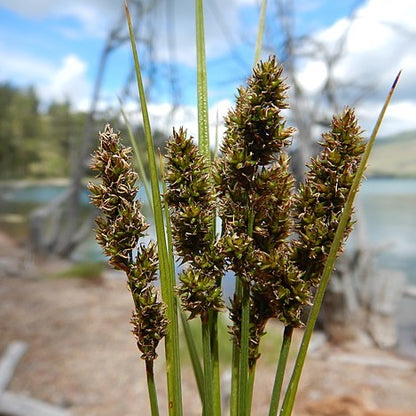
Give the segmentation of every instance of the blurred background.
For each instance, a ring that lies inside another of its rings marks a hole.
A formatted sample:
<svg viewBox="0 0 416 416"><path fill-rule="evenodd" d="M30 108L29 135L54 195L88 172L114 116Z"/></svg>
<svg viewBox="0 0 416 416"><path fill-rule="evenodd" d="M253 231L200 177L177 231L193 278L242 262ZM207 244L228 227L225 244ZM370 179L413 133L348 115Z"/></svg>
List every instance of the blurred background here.
<svg viewBox="0 0 416 416"><path fill-rule="evenodd" d="M341 111L346 105L354 106L366 138L370 134L388 91L399 70L404 71L381 129L357 203L356 212L356 229L337 268L320 325L327 337L336 342L354 340L392 350L416 360L416 218L414 214L416 198L416 3L412 0L389 1L385 0L269 0L265 33L263 58L275 53L285 67L291 107L287 112L288 124L296 127L292 165L295 175L301 180L305 164L316 150L320 134L328 128L333 113ZM105 262L92 232L95 212L89 204L85 185L90 175L88 171L89 156L97 143L97 133L108 120L127 139L126 128L119 109L121 101L141 147L142 130L129 41L122 2L111 0L35 0L0 0L0 234L3 242L0 246L0 278L28 274L40 264L54 264L62 272L62 262L74 273L95 275ZM194 2L187 0L130 0L156 147L162 149L173 127L185 126L193 137L197 135ZM259 9L258 0L206 0L205 17L211 138L223 133L223 117L232 105L237 89L249 75L253 64ZM144 192L140 196L147 207Z"/></svg>

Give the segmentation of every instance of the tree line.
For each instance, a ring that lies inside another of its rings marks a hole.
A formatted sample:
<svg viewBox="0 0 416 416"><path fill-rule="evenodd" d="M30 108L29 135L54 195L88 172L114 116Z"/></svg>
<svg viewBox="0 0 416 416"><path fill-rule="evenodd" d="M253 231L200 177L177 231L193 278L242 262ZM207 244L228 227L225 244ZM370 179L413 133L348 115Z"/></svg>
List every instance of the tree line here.
<svg viewBox="0 0 416 416"><path fill-rule="evenodd" d="M72 110L70 102L52 102L46 108L42 108L40 100L34 88L19 88L7 83L1 83L0 88L0 180L28 179L41 179L55 177L69 177L74 166L74 162L80 155L82 141L85 135L85 128L88 118L88 113ZM95 137L92 141L95 146L98 130L103 128L106 122L111 122L121 130L123 138L128 142L128 137L119 118L118 109L111 109L97 115L94 120L94 126L93 133ZM158 147L163 148L166 134L156 131L154 133ZM134 128L134 134L141 148L143 132L141 126Z"/></svg>
<svg viewBox="0 0 416 416"><path fill-rule="evenodd" d="M8 83L2 83L0 89L0 179L44 178L51 177L65 177L69 175L71 153L76 149L86 117L84 113L71 111L70 102L58 103L51 103L45 111L41 111L40 101L33 87L23 89L15 87Z"/></svg>

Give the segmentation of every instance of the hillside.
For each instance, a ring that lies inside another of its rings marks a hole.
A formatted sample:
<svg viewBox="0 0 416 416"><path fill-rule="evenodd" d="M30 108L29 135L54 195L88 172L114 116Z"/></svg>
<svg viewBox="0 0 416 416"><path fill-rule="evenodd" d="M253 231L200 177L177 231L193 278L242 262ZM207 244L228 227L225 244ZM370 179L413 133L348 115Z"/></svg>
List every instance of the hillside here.
<svg viewBox="0 0 416 416"><path fill-rule="evenodd" d="M412 177L416 177L416 130L412 130L385 137L381 137L377 139L373 152L370 158L367 174L368 177L381 176Z"/></svg>

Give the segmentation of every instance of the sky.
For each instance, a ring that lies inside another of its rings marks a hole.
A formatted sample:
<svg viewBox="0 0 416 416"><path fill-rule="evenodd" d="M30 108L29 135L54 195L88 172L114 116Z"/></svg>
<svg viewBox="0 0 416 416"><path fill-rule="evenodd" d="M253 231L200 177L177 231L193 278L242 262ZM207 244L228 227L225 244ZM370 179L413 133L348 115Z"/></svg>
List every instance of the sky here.
<svg viewBox="0 0 416 416"><path fill-rule="evenodd" d="M326 80L328 56L333 56L342 38L347 34L342 55L333 65L333 77L341 85L338 98L340 105L354 104L364 130L371 131L386 95L398 71L402 68L403 74L380 133L385 135L416 128L416 2L412 0L292 0L295 16L293 27L297 37L308 36L308 41L299 42L297 51L304 55L297 63L297 78L312 106L317 102L317 92ZM0 0L0 83L7 82L20 87L34 86L45 109L50 102L69 100L74 109L86 110L89 106L100 57L108 33L123 17L123 2L118 0ZM141 20L132 22L139 28L139 45L142 38L150 38L153 46L151 53L141 46L139 50L153 81L149 94L149 107L152 125L167 130L166 126L182 124L196 135L196 90L194 0L147 0L152 11ZM232 104L238 87L242 84L251 70L259 9L257 0L206 0L205 5L205 20L211 128L215 127L218 112L220 119ZM117 95L121 94L131 67L131 52L129 44L125 44L111 54L105 74L100 99L100 109L117 106ZM282 55L281 36L277 33L276 0L269 0L264 57L270 50ZM172 103L178 104L177 111L171 115ZM169 81L172 77L176 80L174 89ZM133 105L128 101L125 108L133 109Z"/></svg>

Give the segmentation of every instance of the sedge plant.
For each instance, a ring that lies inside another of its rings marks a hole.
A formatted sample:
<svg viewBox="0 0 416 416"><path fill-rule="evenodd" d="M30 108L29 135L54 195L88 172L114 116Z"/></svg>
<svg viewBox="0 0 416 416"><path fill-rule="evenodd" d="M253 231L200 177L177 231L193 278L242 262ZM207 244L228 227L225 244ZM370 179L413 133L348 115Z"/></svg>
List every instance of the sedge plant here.
<svg viewBox="0 0 416 416"><path fill-rule="evenodd" d="M397 82L394 83L369 141L365 141L353 109L346 107L342 113L334 116L327 132L322 135L320 152L311 160L303 183L296 187L290 168L289 151L295 129L287 125L283 113L288 107L288 89L283 74L283 68L274 56L264 61L259 60L266 4L263 0L253 72L245 84L238 89L236 103L225 118L225 132L218 154L213 160L210 152L207 79L204 41L203 0L196 0L197 56L198 80L198 136L196 141L184 128L175 129L167 144L165 159L157 163L133 29L127 5L126 9L146 141L149 172L138 177L132 166L130 148L123 145L118 134L108 124L101 133L99 147L94 153L92 168L101 182L89 185L92 203L103 212L97 220L97 238L112 266L125 272L134 307L132 316L133 332L145 366L152 416L160 415L153 365L158 345L163 339L166 359L167 407L169 415L180 416L187 411L182 402L182 384L179 348L181 320L201 400L201 413L205 416L222 415L218 329L218 321L223 314L228 314L231 323L229 329L232 346L230 416L247 416L252 414L252 401L257 362L260 358L260 344L269 320L279 320L283 325L283 339L276 363L275 381L270 393L269 415L291 416L310 339L334 264L352 227L353 204L379 127ZM147 188L156 227L157 242L144 243L143 238L148 227L137 198L139 178ZM286 391L281 394L294 328L304 328L304 335ZM202 354L200 358L188 323L193 319L200 319ZM231 301L227 304L223 290L224 273L231 273L236 281ZM311 306L306 325L300 318L305 305Z"/></svg>

